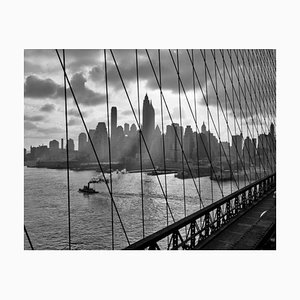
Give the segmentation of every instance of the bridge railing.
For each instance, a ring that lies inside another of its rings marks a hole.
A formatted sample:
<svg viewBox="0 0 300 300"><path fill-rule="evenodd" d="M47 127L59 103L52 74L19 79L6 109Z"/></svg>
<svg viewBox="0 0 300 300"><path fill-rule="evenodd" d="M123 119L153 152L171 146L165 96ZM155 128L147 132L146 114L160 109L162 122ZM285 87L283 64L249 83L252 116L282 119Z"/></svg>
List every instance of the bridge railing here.
<svg viewBox="0 0 300 300"><path fill-rule="evenodd" d="M176 250L180 249L184 250L196 248L197 244L203 241L229 222L235 217L240 214L262 198L275 188L276 184L276 173L272 174L254 182L235 192L210 205L172 224L165 228L160 230L141 240L128 246L125 250L158 250L162 249L171 250Z"/></svg>

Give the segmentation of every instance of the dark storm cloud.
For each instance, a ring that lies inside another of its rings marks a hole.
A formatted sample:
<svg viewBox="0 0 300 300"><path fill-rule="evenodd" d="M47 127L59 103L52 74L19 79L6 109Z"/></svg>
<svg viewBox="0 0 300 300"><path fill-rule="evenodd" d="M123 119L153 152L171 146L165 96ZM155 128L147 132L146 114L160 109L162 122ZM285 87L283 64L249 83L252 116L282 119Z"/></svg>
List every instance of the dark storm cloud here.
<svg viewBox="0 0 300 300"><path fill-rule="evenodd" d="M262 97L254 93L253 83L254 79L249 69L250 65L252 52L245 50L185 50L161 50L161 73L162 87L163 91L170 91L174 94L178 94L179 86L180 86L182 101L186 102L186 97L185 93L192 92L195 86L197 97L202 105L216 106L221 105L223 109L227 105L229 115L244 113L243 118L246 117L246 110L250 111L250 104L255 108L262 108L253 110L253 114L260 114L264 112L264 108L260 104L266 100L274 103L274 99L266 99L266 95ZM139 66L139 79L146 81L146 88L150 90L156 90L160 87L157 82L159 78L159 62L157 50L148 50L150 60L148 57L145 50L138 50ZM112 50L126 86L130 83L136 83L136 71L135 50ZM115 64L109 51L108 52L108 64L107 68L108 72L109 86L117 90L123 89ZM97 71L97 79L101 81L101 73L104 69L98 65L93 71ZM262 82L261 90L268 90L269 82ZM181 83L178 83L178 78L177 71L179 67ZM190 103L194 100L187 97ZM206 98L206 86L207 88L208 98ZM154 72L152 68L150 62L153 64ZM102 81L105 75L102 74Z"/></svg>
<svg viewBox="0 0 300 300"><path fill-rule="evenodd" d="M103 69L102 66L101 66L97 65L99 66L94 66L89 72L89 79L96 83L98 82L98 83L103 81L104 75Z"/></svg>
<svg viewBox="0 0 300 300"><path fill-rule="evenodd" d="M25 97L32 98L53 98L57 97L57 90L58 90L60 86L51 79L42 79L34 75L31 75L26 77L24 87L24 91Z"/></svg>
<svg viewBox="0 0 300 300"><path fill-rule="evenodd" d="M26 121L33 121L37 122L45 120L45 117L41 115L30 116L26 115L24 117L25 122Z"/></svg>
<svg viewBox="0 0 300 300"><path fill-rule="evenodd" d="M38 77L34 75L26 76L24 87L25 97L29 98L38 99L49 98L53 99L64 98L64 90L62 86L56 83L51 79L43 79ZM77 100L81 104L87 106L94 106L105 103L105 95L96 92L85 85L87 81L83 74L84 73L75 73L72 77L70 81ZM68 97L72 97L69 89L67 89Z"/></svg>
<svg viewBox="0 0 300 300"><path fill-rule="evenodd" d="M53 104L47 104L43 105L40 109L40 111L45 112L51 112L55 110L55 105Z"/></svg>
<svg viewBox="0 0 300 300"><path fill-rule="evenodd" d="M67 67L68 68L72 71L78 72L83 67L90 67L96 64L101 60L99 59L103 59L103 54L101 50L91 49L73 49L69 50L65 50L66 61Z"/></svg>
<svg viewBox="0 0 300 300"><path fill-rule="evenodd" d="M159 59L157 50L148 50L149 59L145 50L138 50L138 65L139 79L146 81L146 87L150 90L154 90L159 89L157 79L159 79ZM161 59L161 74L163 90L168 90L174 93L178 93L178 81L177 72L175 66L177 67L177 51L162 50L160 51ZM130 83L136 83L137 78L135 50L114 50L112 51L126 86ZM186 50L178 50L178 54L180 75L186 91L193 89L193 85L192 76L193 72L192 65ZM118 90L123 89L122 84L110 51L107 51L107 72L109 87ZM100 85L104 84L104 69L103 64L98 64L89 71L89 79ZM195 50L193 54L195 62L195 67L197 70L199 79L203 85L204 77L204 69L200 67L201 61L201 53ZM151 62L153 66L154 72L151 66Z"/></svg>
<svg viewBox="0 0 300 300"><path fill-rule="evenodd" d="M104 94L102 94L95 92L86 86L87 79L84 77L83 73L77 73L72 76L71 81L71 85L73 89L77 99L79 102L87 106L93 106L105 103L106 99Z"/></svg>
<svg viewBox="0 0 300 300"><path fill-rule="evenodd" d="M57 72L62 70L56 53L54 49L26 49L24 52L25 74L39 74L46 73L48 74ZM90 67L100 62L101 56L101 50L73 49L69 50L65 50L66 64L67 70L71 70L71 73L75 73L82 70L82 68ZM61 57L62 55L62 50L58 50Z"/></svg>

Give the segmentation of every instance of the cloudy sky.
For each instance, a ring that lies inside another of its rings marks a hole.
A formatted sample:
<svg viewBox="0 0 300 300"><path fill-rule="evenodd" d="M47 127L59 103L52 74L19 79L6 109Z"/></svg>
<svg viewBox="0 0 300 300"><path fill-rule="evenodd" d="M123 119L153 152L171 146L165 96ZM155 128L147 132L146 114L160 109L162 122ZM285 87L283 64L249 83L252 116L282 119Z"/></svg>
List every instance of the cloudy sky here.
<svg viewBox="0 0 300 300"><path fill-rule="evenodd" d="M251 83L252 75L248 76L250 70L247 59L246 52L233 52L230 60L229 51L224 51L224 62L220 51L205 50L205 58L199 50L194 50L193 54L195 63L195 91L198 126L201 127L203 121L208 125L207 106L207 100L212 116L210 120L210 130L216 134L220 122L221 140L227 140L227 129L224 116L227 107L230 128L233 134L235 130L242 129L244 136L248 135L249 128L256 135L256 130L266 131L273 116L264 113L271 110L275 113L275 107L271 105L273 100L269 99L263 105L260 97L251 90ZM59 140L65 137L64 98L63 72L55 50L24 50L24 120L25 148L29 149L31 145L36 146L43 144L48 145L49 141L53 139ZM107 122L107 112L105 81L104 50L66 50L66 71L89 130L95 128L98 122ZM179 97L178 90L178 79L174 63L177 68L177 51L161 50L161 75L163 94L174 122L180 123ZM193 79L193 70L191 62L191 51L178 50L179 70L184 89L180 85L180 93L182 122L183 126L190 125L196 130L191 110L195 113ZM109 109L113 106L117 106L118 112L118 124L123 126L125 122L132 124L135 120L110 51L107 51L107 66ZM146 92L152 101L155 109L156 117L156 123L161 129L161 115L159 87L149 59L145 50L138 50L140 100L141 104ZM134 50L113 50L114 57L121 73L133 106L136 112L138 107L136 62ZM75 104L68 86L68 108L69 136L74 139L77 149L77 137L84 129ZM157 50L149 50L150 58L158 78L159 63ZM172 124L165 105L163 115L165 125ZM235 112L238 121L234 121L232 108L233 104ZM208 98L203 97L200 86L205 94L207 86ZM271 83L266 81L260 85L266 87ZM256 127L250 127L253 121L260 125ZM217 93L221 106L217 106ZM218 110L220 117L218 122L217 114ZM249 117L251 110L253 119ZM207 67L205 75L205 62ZM243 75L247 78L244 82ZM228 100L230 97L231 105Z"/></svg>

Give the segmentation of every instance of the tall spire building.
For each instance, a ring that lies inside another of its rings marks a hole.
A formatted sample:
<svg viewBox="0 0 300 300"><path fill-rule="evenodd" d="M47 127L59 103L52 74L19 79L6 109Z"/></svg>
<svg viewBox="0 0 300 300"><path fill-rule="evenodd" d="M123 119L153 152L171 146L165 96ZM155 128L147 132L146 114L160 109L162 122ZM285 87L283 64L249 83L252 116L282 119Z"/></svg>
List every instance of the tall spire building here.
<svg viewBox="0 0 300 300"><path fill-rule="evenodd" d="M117 107L113 106L111 109L111 135L114 135L117 127Z"/></svg>
<svg viewBox="0 0 300 300"><path fill-rule="evenodd" d="M153 106L151 100L150 102L147 94L146 94L144 99L143 106L143 123L142 127L143 133L144 134L146 138L151 138L155 128L155 114Z"/></svg>

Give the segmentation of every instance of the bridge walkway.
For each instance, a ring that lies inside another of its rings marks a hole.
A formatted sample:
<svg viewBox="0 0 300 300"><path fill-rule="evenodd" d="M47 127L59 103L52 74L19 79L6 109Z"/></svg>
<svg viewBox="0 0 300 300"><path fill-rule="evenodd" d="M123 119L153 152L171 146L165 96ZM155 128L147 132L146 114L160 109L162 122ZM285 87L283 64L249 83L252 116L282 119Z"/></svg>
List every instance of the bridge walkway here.
<svg viewBox="0 0 300 300"><path fill-rule="evenodd" d="M193 249L198 250L241 250L262 249L264 244L271 236L275 234L276 226L275 228L276 220L276 200L274 196L274 191L269 194L269 195L262 199L239 217L219 231L214 234L210 237L199 244Z"/></svg>

